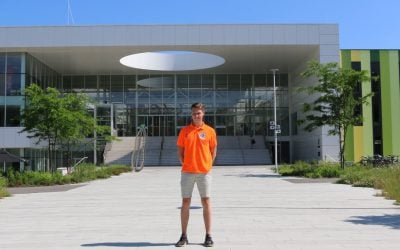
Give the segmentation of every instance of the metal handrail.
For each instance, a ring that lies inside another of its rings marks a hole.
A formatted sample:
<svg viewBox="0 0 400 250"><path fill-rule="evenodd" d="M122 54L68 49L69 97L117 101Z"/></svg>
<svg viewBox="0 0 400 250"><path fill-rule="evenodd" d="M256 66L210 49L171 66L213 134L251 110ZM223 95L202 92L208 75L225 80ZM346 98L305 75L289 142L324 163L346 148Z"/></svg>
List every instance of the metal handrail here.
<svg viewBox="0 0 400 250"><path fill-rule="evenodd" d="M324 159L325 162L327 162L327 157L331 159L331 161L336 162L336 163L340 161L334 158L330 155L328 154L323 155L325 156Z"/></svg>
<svg viewBox="0 0 400 250"><path fill-rule="evenodd" d="M85 156L86 157L83 157L77 162L72 166L70 167L67 166L67 173L71 173L74 172L76 166L77 166L87 159L89 158Z"/></svg>
<svg viewBox="0 0 400 250"><path fill-rule="evenodd" d="M82 162L88 158L89 157L84 156L86 157L83 157L76 163L71 167L74 168Z"/></svg>

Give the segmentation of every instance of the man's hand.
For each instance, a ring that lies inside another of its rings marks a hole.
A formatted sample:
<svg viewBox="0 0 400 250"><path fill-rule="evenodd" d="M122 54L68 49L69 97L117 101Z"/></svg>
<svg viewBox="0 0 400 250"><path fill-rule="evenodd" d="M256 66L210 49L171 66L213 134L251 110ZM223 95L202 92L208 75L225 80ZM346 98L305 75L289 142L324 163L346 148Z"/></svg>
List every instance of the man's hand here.
<svg viewBox="0 0 400 250"><path fill-rule="evenodd" d="M183 147L179 147L178 145L178 153L177 151L178 155L178 158L181 164L182 165L183 165L184 159L184 149Z"/></svg>

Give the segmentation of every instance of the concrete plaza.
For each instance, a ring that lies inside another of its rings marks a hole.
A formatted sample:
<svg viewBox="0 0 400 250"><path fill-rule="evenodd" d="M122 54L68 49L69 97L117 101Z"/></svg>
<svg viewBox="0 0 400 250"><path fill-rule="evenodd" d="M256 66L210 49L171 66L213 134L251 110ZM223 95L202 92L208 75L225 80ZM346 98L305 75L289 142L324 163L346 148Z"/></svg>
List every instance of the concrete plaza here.
<svg viewBox="0 0 400 250"><path fill-rule="evenodd" d="M367 188L358 188L345 185L333 184L326 180L308 181L298 178L281 177L275 174L267 166L236 166L234 167L215 167L213 171L213 236L215 243L214 249L346 249L400 249L400 207L393 205L393 201L376 195L379 191ZM7 198L0 200L0 250L41 249L175 249L174 244L180 236L180 219L179 215L180 199L179 181L180 175L178 167L151 167L137 173L129 173L103 180L98 180L82 185L71 185L58 189L40 190L31 188ZM201 205L198 194L195 188L188 231L189 245L184 249L203 249L204 231ZM14 194L19 190L11 189Z"/></svg>

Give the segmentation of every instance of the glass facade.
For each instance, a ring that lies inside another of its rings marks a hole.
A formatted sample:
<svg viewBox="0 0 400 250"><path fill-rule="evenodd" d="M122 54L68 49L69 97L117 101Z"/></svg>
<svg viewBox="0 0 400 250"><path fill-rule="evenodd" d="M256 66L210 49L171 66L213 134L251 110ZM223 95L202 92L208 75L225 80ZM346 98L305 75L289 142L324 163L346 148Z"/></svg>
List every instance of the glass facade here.
<svg viewBox="0 0 400 250"><path fill-rule="evenodd" d="M55 87L63 93L76 92L87 94L96 104L95 110L89 111L96 117L99 124L112 127L117 136L135 136L137 129L142 125L147 126L149 136L176 136L181 128L190 122L190 105L195 102L203 102L207 107L205 119L207 123L215 128L219 136L251 136L256 135L273 136L273 131L269 130L268 123L273 120L273 79L271 74L170 74L128 75L68 75L62 76L35 58L26 53L0 53L0 127L15 127L24 126L20 118L25 105L24 89L31 84L37 84L43 88L50 87ZM281 136L289 136L288 74L279 74L276 79L277 91L277 114L278 124L281 124ZM16 163L11 166L31 170L44 170L45 163L48 156L45 148L26 148L24 149L7 149L14 150L16 155L30 159L30 163L26 166ZM94 157L93 138L70 152L70 158L63 152L56 152L53 161L59 166L64 166L67 158L78 160L84 157L89 157L88 161L93 161ZM104 141L96 140L97 161L101 163Z"/></svg>
<svg viewBox="0 0 400 250"><path fill-rule="evenodd" d="M136 128L143 124L148 126L150 136L176 136L180 128L184 126L190 122L190 107L193 102L203 102L207 108L205 121L216 129L218 135L258 135L273 136L273 131L268 130L268 122L273 119L273 79L271 74L187 74L121 75L87 75L61 76L37 59L26 53L0 53L0 127L21 126L20 115L25 104L23 96L24 88L34 83L39 85L43 88L54 87L63 92L78 92L85 93L98 103L97 108L97 117L99 124L108 125L112 124L118 136L135 136ZM277 108L278 122L281 126L281 136L289 135L288 96L288 74L279 74L276 80L277 88Z"/></svg>
<svg viewBox="0 0 400 250"><path fill-rule="evenodd" d="M21 126L21 119L20 121L21 111L25 104L23 96L23 90L32 83L36 83L42 87L57 87L57 83L61 83L61 76L38 60L26 53L0 53L0 127L16 127Z"/></svg>
<svg viewBox="0 0 400 250"><path fill-rule="evenodd" d="M24 91L25 87L34 83L39 85L43 88L48 87L58 87L57 84L61 85L62 77L53 70L32 56L26 53L18 53L0 53L0 127L18 127L22 126L21 113L25 105ZM4 171L10 167L16 170L20 169L33 170L44 170L44 166L47 156L46 149L41 149L27 148L23 149L15 148L6 148L7 152L29 159L29 164L25 164L21 162L7 163L3 163L1 170ZM59 157L59 163L63 159Z"/></svg>
<svg viewBox="0 0 400 250"><path fill-rule="evenodd" d="M63 92L80 92L88 94L97 104L97 118L100 124L113 126L118 136L135 136L136 128L144 124L148 129L150 136L176 136L180 128L190 123L190 105L195 102L203 102L207 107L205 121L215 128L218 135L223 136L257 135L272 136L274 132L269 130L267 125L273 118L273 79L271 74L167 74L165 75L100 75L78 76L63 76L62 85L58 88ZM277 116L278 124L281 124L281 135L289 136L288 91L288 74L281 74L276 78L277 92Z"/></svg>
<svg viewBox="0 0 400 250"><path fill-rule="evenodd" d="M23 103L21 96L21 90L23 89L24 85L25 68L24 67L25 61L23 55L19 53L0 53L0 127L5 127L20 126L20 113L21 107Z"/></svg>

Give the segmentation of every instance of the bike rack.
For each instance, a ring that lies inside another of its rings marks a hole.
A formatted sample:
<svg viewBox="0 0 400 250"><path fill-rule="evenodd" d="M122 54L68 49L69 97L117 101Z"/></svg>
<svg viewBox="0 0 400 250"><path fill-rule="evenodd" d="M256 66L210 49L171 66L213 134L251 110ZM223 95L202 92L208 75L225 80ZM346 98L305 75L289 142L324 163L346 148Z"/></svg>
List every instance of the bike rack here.
<svg viewBox="0 0 400 250"><path fill-rule="evenodd" d="M143 125L138 129L137 135L135 140L135 144L132 152L131 163L131 167L137 172L141 171L142 170L144 166L145 154L146 141L147 135L147 129L148 128Z"/></svg>

